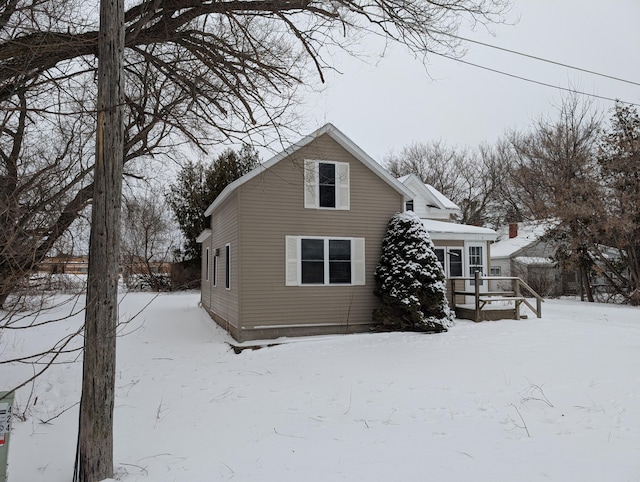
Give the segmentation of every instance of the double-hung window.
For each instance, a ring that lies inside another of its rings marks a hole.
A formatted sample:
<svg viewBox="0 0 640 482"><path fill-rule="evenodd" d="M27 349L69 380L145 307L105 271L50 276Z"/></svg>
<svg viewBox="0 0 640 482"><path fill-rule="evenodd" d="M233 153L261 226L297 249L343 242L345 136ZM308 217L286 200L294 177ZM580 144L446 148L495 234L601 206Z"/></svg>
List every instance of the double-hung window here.
<svg viewBox="0 0 640 482"><path fill-rule="evenodd" d="M325 257L324 252L324 239L303 239L301 241L301 284L324 284L325 279L324 274L325 269L324 266Z"/></svg>
<svg viewBox="0 0 640 482"><path fill-rule="evenodd" d="M336 164L319 162L318 165L318 201L319 207L328 208L336 208Z"/></svg>
<svg viewBox="0 0 640 482"><path fill-rule="evenodd" d="M321 237L286 236L286 285L291 286L316 285L360 285L365 284L364 248L364 238L343 238Z"/></svg>
<svg viewBox="0 0 640 482"><path fill-rule="evenodd" d="M352 269L351 256L351 240L337 239L328 239L328 257L329 279L329 284L335 284L339 283L347 284L351 284Z"/></svg>
<svg viewBox="0 0 640 482"><path fill-rule="evenodd" d="M318 160L304 160L304 204L305 208L316 209L325 209L350 210L350 192L349 163L341 162Z"/></svg>
<svg viewBox="0 0 640 482"><path fill-rule="evenodd" d="M468 256L469 276L473 278L476 272L479 272L481 276L484 274L483 251L483 247L479 245L469 245L468 248ZM471 281L472 286L476 281ZM484 284L481 280L479 284Z"/></svg>
<svg viewBox="0 0 640 482"><path fill-rule="evenodd" d="M328 284L351 284L351 239L331 239L301 238L301 284L326 284L325 281L328 280Z"/></svg>

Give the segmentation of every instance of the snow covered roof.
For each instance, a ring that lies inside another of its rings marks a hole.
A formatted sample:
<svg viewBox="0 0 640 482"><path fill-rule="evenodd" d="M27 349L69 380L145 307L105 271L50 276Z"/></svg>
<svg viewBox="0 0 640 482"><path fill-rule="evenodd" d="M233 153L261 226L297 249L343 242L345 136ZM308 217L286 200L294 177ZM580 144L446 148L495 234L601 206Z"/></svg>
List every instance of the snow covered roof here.
<svg viewBox="0 0 640 482"><path fill-rule="evenodd" d="M201 243L205 241L212 233L212 230L207 228L208 229L205 229L200 233L196 239L197 244L198 243Z"/></svg>
<svg viewBox="0 0 640 482"><path fill-rule="evenodd" d="M424 200L429 204L433 202L435 208L445 211L448 214L458 214L460 210L459 206L452 201L430 184L423 183L421 179L416 174L408 174L397 179L399 181L414 191L416 196Z"/></svg>
<svg viewBox="0 0 640 482"><path fill-rule="evenodd" d="M460 207L431 185L424 183L426 188L436 199L440 203L444 209L458 211L460 211Z"/></svg>
<svg viewBox="0 0 640 482"><path fill-rule="evenodd" d="M328 135L353 156L369 168L398 192L404 196L405 200L409 200L413 198L414 194L411 190L396 179L384 168L376 161L367 154L342 132L331 123L328 123L323 126L286 149L258 166L246 174L235 181L229 184L208 208L205 212L205 216L210 216L214 209L218 206L237 188L251 179L257 176L288 156L311 143L322 135Z"/></svg>
<svg viewBox="0 0 640 482"><path fill-rule="evenodd" d="M520 256L513 259L520 264L527 265L549 266L553 266L555 265L554 261L550 258L540 257L530 257Z"/></svg>
<svg viewBox="0 0 640 482"><path fill-rule="evenodd" d="M437 240L487 240L492 241L496 239L497 234L493 229L449 222L440 221L428 219L421 219L422 222L432 239Z"/></svg>
<svg viewBox="0 0 640 482"><path fill-rule="evenodd" d="M539 240L554 224L547 221L528 222L518 223L518 232L517 237L509 238L509 233L508 226L500 229L498 235L498 241L491 245L491 258L507 258L512 256L513 254Z"/></svg>

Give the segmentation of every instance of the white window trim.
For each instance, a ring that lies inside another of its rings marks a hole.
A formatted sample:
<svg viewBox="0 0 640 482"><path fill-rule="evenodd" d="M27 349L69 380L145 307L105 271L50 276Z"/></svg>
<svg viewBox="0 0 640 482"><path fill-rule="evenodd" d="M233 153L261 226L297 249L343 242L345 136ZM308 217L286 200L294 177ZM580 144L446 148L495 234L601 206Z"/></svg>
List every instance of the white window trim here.
<svg viewBox="0 0 640 482"><path fill-rule="evenodd" d="M210 277L210 248L208 247L206 248L205 259L205 281L209 283Z"/></svg>
<svg viewBox="0 0 640 482"><path fill-rule="evenodd" d="M487 257L487 247L486 243L480 242L465 242L464 252L464 256L465 256L463 269L466 277L471 277L474 275L470 272L471 266L481 266L482 270L481 276L487 276L487 272L489 268ZM472 247L480 247L482 251L481 261L481 265L470 265L470 253ZM468 288L474 287L474 281L468 281ZM485 283L481 281L481 289L487 289L482 287L486 285Z"/></svg>
<svg viewBox="0 0 640 482"><path fill-rule="evenodd" d="M322 286L333 287L366 285L365 260L365 238L345 237L309 236L285 236L285 286L291 286L314 287ZM325 257L324 262L325 274L324 278L326 282L316 284L302 283L302 274L301 243L302 239L320 239L325 241ZM349 240L351 247L351 283L330 283L328 269L329 264L328 255L328 244L330 240Z"/></svg>
<svg viewBox="0 0 640 482"><path fill-rule="evenodd" d="M219 256L217 252L218 251L214 249L213 261L213 265L212 284L213 287L217 287L217 282L219 267Z"/></svg>
<svg viewBox="0 0 640 482"><path fill-rule="evenodd" d="M342 162L326 160L312 160L306 159L304 162L304 207L309 209L332 210L350 210L350 164L346 162ZM319 177L319 166L321 163L326 164L331 164L336 165L335 207L320 207L320 200Z"/></svg>
<svg viewBox="0 0 640 482"><path fill-rule="evenodd" d="M231 290L231 244L227 243L225 246L225 286L226 290Z"/></svg>

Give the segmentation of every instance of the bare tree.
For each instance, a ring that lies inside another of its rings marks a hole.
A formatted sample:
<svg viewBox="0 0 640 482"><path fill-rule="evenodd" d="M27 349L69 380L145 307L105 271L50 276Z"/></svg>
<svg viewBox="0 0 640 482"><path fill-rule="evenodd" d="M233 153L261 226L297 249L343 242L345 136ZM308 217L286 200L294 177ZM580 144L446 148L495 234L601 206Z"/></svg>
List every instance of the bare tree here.
<svg viewBox="0 0 640 482"><path fill-rule="evenodd" d="M465 152L448 146L441 140L428 143L416 143L403 147L398 154L393 153L385 157L383 163L396 178L409 174L415 174L424 182L431 185L455 201L461 199L465 192L465 181L460 177L462 167L465 163Z"/></svg>
<svg viewBox="0 0 640 482"><path fill-rule="evenodd" d="M123 277L126 285L130 288L139 288L143 286L147 286L154 291L165 291L171 288L168 273L161 270L169 262L174 251L178 246L176 238L177 227L171 222L172 216L167 206L162 199L148 191L144 191L125 198L122 216L122 237L121 241Z"/></svg>
<svg viewBox="0 0 640 482"><path fill-rule="evenodd" d="M457 204L461 210L460 222L475 225L496 225L499 216L496 204L501 204L498 195L500 185L504 176L505 158L499 155L497 151L489 146L483 144L475 150L451 148L441 141L434 141L430 143L415 143L402 149L398 154L391 154L382 161L394 176L399 177L409 174L415 174L424 182L433 186Z"/></svg>
<svg viewBox="0 0 640 482"><path fill-rule="evenodd" d="M0 308L13 288L20 286L27 276L53 247L62 234L87 206L86 185L90 180L92 165L88 151L93 145L92 139L95 128L87 117L48 116L37 112L28 112L27 107L34 98L25 92L16 95L16 104L9 103L9 108L4 111L0 126L0 234Z"/></svg>
<svg viewBox="0 0 640 482"><path fill-rule="evenodd" d="M509 135L511 166L507 172L509 176L503 195L528 219L553 219L557 221L556 226L549 235L557 246L556 258L564 267L575 266L580 272L589 302L594 300L590 281L594 264L593 249L601 240L598 232L593 229L595 222L604 215L597 163L595 157L600 124L600 115L574 95L564 99L558 108L558 118L550 120L541 119L528 134L513 132Z"/></svg>
<svg viewBox="0 0 640 482"><path fill-rule="evenodd" d="M602 173L605 215L599 219L600 230L604 236L603 245L615 247L617 256L609 256L599 253L602 264L607 266L603 273L615 288L617 293L621 294L633 305L640 305L640 118L636 108L619 103L615 107L608 130L604 134L599 144L598 162Z"/></svg>

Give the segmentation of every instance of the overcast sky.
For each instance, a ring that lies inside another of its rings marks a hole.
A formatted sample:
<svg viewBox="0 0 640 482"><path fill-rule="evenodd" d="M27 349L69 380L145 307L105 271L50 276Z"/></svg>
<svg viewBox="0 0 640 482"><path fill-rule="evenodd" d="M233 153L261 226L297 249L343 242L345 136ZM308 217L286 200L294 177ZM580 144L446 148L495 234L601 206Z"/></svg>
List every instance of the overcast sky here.
<svg viewBox="0 0 640 482"><path fill-rule="evenodd" d="M397 151L414 141L424 142L440 138L449 144L475 146L484 141L493 143L509 128L526 129L540 116L552 114L553 105L561 100L563 94L559 90L530 83L435 56L428 58L427 73L421 59L415 59L402 46L393 46L375 65L354 59L337 58L343 75L330 75L322 92L309 95L301 111L306 119L302 132L309 133L327 122L333 123L370 155L379 161L391 150ZM492 25L493 36L482 28L461 32L462 36L494 45L640 83L640 0L514 0L509 19L514 25ZM468 51L463 60L549 84L640 104L640 87L537 61L475 44L467 44ZM605 111L612 107L613 102L597 101L597 105Z"/></svg>

